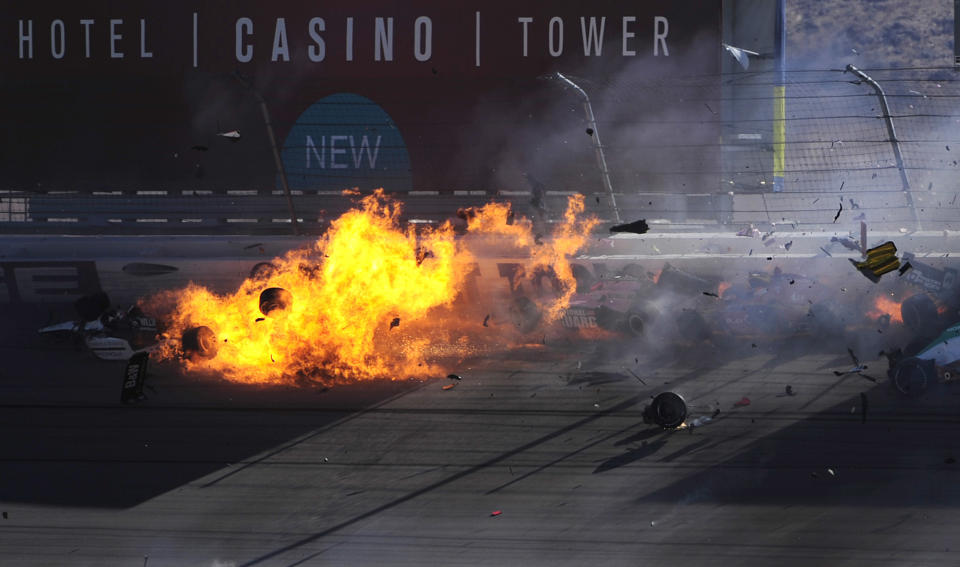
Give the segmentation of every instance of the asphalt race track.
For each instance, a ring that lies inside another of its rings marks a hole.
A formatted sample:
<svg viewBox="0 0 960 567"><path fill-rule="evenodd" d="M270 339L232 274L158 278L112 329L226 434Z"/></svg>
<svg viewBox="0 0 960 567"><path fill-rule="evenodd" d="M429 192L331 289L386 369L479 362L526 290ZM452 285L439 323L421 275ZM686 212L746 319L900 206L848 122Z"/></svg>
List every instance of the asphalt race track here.
<svg viewBox="0 0 960 567"><path fill-rule="evenodd" d="M376 382L330 389L238 386L209 377L185 376L169 364L151 367L149 399L133 407L118 404L121 364L99 361L70 345L42 345L7 319L4 328L0 382L0 565L271 565L940 565L957 564L960 435L959 390L945 385L913 401L897 397L884 378L877 385L854 375L837 378L831 371L851 366L843 347L800 341L723 349L690 346L652 352L635 343L579 342L548 336L545 343L449 368L464 378L449 389L446 377L420 382ZM692 430L663 431L643 424L640 413L651 395L670 389L686 396L693 418L721 411L712 422ZM17 313L24 330L40 313ZM880 360L867 360L880 377L884 376Z"/></svg>

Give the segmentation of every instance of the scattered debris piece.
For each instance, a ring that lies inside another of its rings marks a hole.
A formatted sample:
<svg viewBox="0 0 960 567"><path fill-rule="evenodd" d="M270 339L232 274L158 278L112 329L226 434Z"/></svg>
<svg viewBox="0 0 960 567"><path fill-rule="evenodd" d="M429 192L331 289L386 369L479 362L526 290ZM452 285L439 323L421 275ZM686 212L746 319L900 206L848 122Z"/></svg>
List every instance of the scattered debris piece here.
<svg viewBox="0 0 960 567"><path fill-rule="evenodd" d="M829 468L827 469L827 473L831 476L835 477L836 475L835 471L833 469Z"/></svg>
<svg viewBox="0 0 960 567"><path fill-rule="evenodd" d="M795 284L795 280L791 279L789 283L789 285L793 285Z"/></svg>
<svg viewBox="0 0 960 567"><path fill-rule="evenodd" d="M255 319L255 322L260 322L265 320L265 318L263 317L259 317Z"/></svg>
<svg viewBox="0 0 960 567"><path fill-rule="evenodd" d="M793 244L793 242L792 240L784 244L784 246L785 250L789 251Z"/></svg>
<svg viewBox="0 0 960 567"><path fill-rule="evenodd" d="M648 233L649 227L644 218L633 222L617 225L615 225L610 228L610 232L618 233L621 232L626 232L640 234Z"/></svg>
<svg viewBox="0 0 960 567"><path fill-rule="evenodd" d="M888 241L880 245L867 250L866 255L866 260L860 262L850 259L851 262L862 274L875 283L877 283L882 275L900 267L900 261L896 256L897 249L895 245L892 241Z"/></svg>
<svg viewBox="0 0 960 567"><path fill-rule="evenodd" d="M718 298L721 297L716 293L704 291L702 295Z"/></svg>
<svg viewBox="0 0 960 567"><path fill-rule="evenodd" d="M222 137L229 139L234 142L240 139L240 134L238 130L230 130L230 131L219 133L217 133L217 136Z"/></svg>
<svg viewBox="0 0 960 567"><path fill-rule="evenodd" d="M444 385L442 388L442 390L449 390L455 387L456 384L452 383L450 384Z"/></svg>
<svg viewBox="0 0 960 567"><path fill-rule="evenodd" d="M501 515L503 511L499 510L494 510L496 511L491 512L490 516L492 517Z"/></svg>
<svg viewBox="0 0 960 567"><path fill-rule="evenodd" d="M395 327L398 327L400 323L400 318L398 317L394 317L391 322L389 329L391 329Z"/></svg>
<svg viewBox="0 0 960 567"><path fill-rule="evenodd" d="M262 243L256 243L244 247L243 249L246 250L257 248L263 245Z"/></svg>
<svg viewBox="0 0 960 567"><path fill-rule="evenodd" d="M8 513L7 511L3 511L2 514L3 519L8 519Z"/></svg>
<svg viewBox="0 0 960 567"><path fill-rule="evenodd" d="M447 379L455 380L459 381L462 380L462 377L456 374L448 374L447 377Z"/></svg>
<svg viewBox="0 0 960 567"><path fill-rule="evenodd" d="M432 251L419 247L418 247L415 254L416 264L419 267L423 262L426 258L435 257Z"/></svg>
<svg viewBox="0 0 960 567"><path fill-rule="evenodd" d="M863 374L864 370L868 369L867 365L861 363L849 346L847 350L853 362L854 366L850 369L846 371L833 371L834 375L838 377L844 377L848 375L855 374L872 382L877 382L877 379L869 375Z"/></svg>
<svg viewBox="0 0 960 567"><path fill-rule="evenodd" d="M638 381L644 385L646 385L646 382L638 375L628 368L627 367L623 367L624 371L625 370L635 377ZM578 364L579 366L579 361Z"/></svg>
<svg viewBox="0 0 960 567"><path fill-rule="evenodd" d="M736 236L753 237L757 237L760 235L760 231L754 227L751 223L747 228L742 229L736 233Z"/></svg>
<svg viewBox="0 0 960 567"><path fill-rule="evenodd" d="M910 262L907 262L900 267L899 271L899 275L901 276L913 267Z"/></svg>
<svg viewBox="0 0 960 567"><path fill-rule="evenodd" d="M832 254L823 247L821 245L820 250L823 251L828 257L832 257Z"/></svg>
<svg viewBox="0 0 960 567"><path fill-rule="evenodd" d="M757 344L756 343L752 343L751 346L753 348L757 348Z"/></svg>
<svg viewBox="0 0 960 567"><path fill-rule="evenodd" d="M749 69L749 56L759 57L760 55L758 52L752 51L722 43L723 48L732 55L745 71Z"/></svg>
<svg viewBox="0 0 960 567"><path fill-rule="evenodd" d="M794 396L795 394L791 385L786 385L785 390L786 395L789 396Z"/></svg>
<svg viewBox="0 0 960 567"><path fill-rule="evenodd" d="M483 324L484 327L488 327L488 322L490 318L490 314L487 314L484 319L482 324Z"/></svg>
<svg viewBox="0 0 960 567"><path fill-rule="evenodd" d="M748 397L743 397L742 399L736 402L734 402L733 406L736 407L743 407L748 406L752 403Z"/></svg>
<svg viewBox="0 0 960 567"><path fill-rule="evenodd" d="M837 223L836 222L839 218L843 210L843 203L844 202L840 201L839 206L839 208L833 220L833 223ZM841 188L842 190L842 185Z"/></svg>
<svg viewBox="0 0 960 567"><path fill-rule="evenodd" d="M704 101L704 106L712 113L710 114L716 115L717 113L705 102Z"/></svg>
<svg viewBox="0 0 960 567"><path fill-rule="evenodd" d="M593 136L594 132L595 131L591 128L587 128L586 131L587 135L592 136Z"/></svg>

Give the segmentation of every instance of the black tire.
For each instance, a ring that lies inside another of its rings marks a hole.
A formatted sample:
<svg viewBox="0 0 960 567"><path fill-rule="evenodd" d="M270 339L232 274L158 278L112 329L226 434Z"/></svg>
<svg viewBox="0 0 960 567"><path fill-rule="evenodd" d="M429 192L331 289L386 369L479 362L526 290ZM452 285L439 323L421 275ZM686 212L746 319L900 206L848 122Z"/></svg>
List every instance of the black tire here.
<svg viewBox="0 0 960 567"><path fill-rule="evenodd" d="M540 310L534 302L525 296L518 296L513 301L510 310L513 319L519 330L523 333L529 333L536 329L540 324L542 317Z"/></svg>
<svg viewBox="0 0 960 567"><path fill-rule="evenodd" d="M901 305L901 315L904 325L909 329L916 332L924 332L932 326L935 326L939 317L936 305L930 297L925 294L917 294L906 299Z"/></svg>
<svg viewBox="0 0 960 567"><path fill-rule="evenodd" d="M213 359L217 354L219 345L215 334L212 329L206 326L200 326L189 329L182 334L182 348L185 355L189 358Z"/></svg>
<svg viewBox="0 0 960 567"><path fill-rule="evenodd" d="M659 312L653 304L641 301L633 305L624 316L623 323L623 330L627 335L635 337L641 337L646 335L650 332L651 324L659 317Z"/></svg>
<svg viewBox="0 0 960 567"><path fill-rule="evenodd" d="M891 381L897 391L906 396L915 397L922 395L935 380L935 373L933 361L922 360L914 357L910 357L899 362L891 372Z"/></svg>
<svg viewBox="0 0 960 567"><path fill-rule="evenodd" d="M644 422L656 424L666 429L676 428L683 424L687 416L688 410L685 402L681 396L672 392L663 392L655 397L649 406L644 409L643 414Z"/></svg>
<svg viewBox="0 0 960 567"><path fill-rule="evenodd" d="M266 289L261 293L259 300L259 309L264 316L269 316L271 312L278 310L285 310L292 306L293 300L292 294L288 291L282 288L275 287Z"/></svg>

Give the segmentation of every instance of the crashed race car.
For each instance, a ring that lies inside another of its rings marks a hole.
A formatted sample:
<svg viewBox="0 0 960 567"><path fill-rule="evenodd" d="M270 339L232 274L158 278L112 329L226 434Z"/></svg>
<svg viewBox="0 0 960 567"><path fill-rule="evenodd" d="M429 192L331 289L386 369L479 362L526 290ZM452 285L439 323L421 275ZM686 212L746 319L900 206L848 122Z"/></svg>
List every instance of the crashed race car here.
<svg viewBox="0 0 960 567"><path fill-rule="evenodd" d="M38 331L41 336L54 340L71 340L77 343L82 342L98 359L126 362L123 374L120 399L124 404L143 400L149 353L160 345L155 318L146 316L136 304L125 310L112 309L107 294L101 292L79 298L74 305L78 319L43 327Z"/></svg>
<svg viewBox="0 0 960 567"><path fill-rule="evenodd" d="M937 382L951 382L960 370L960 322L946 329L928 343L918 347L914 343L908 346L905 352L898 350L888 356L889 363L888 376L892 384L901 394L909 396L918 396Z"/></svg>
<svg viewBox="0 0 960 567"><path fill-rule="evenodd" d="M156 319L147 316L135 305L125 310L111 308L108 296L101 292L80 298L74 305L78 315L78 319L44 327L38 331L41 336L54 339L72 339L77 342L81 341L96 357L105 360L115 360L126 361L138 353L147 353L156 348L158 344Z"/></svg>
<svg viewBox="0 0 960 567"><path fill-rule="evenodd" d="M658 275L646 273L638 266L627 266L620 274L583 285L585 278L578 278L578 291L573 295L561 321L565 328L597 327L629 336L638 337L654 332L671 335L681 342L725 341L729 339L770 338L787 338L800 335L830 336L842 331L845 326L841 317L828 308L813 279L797 274L784 273L778 268L771 272L750 272L746 282L731 284L693 274L666 264ZM662 316L668 310L673 317Z"/></svg>

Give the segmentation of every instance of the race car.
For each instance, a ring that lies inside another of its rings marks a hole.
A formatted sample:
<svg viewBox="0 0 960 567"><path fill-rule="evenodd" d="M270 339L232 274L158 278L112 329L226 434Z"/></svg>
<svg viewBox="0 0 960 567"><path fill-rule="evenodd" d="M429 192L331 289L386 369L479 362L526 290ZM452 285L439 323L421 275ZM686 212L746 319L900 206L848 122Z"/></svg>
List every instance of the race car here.
<svg viewBox="0 0 960 567"><path fill-rule="evenodd" d="M914 344L908 345L905 352L897 351L888 356L889 362L888 377L897 391L908 396L918 396L938 381L951 382L960 370L960 322L951 326L929 342L918 347Z"/></svg>

